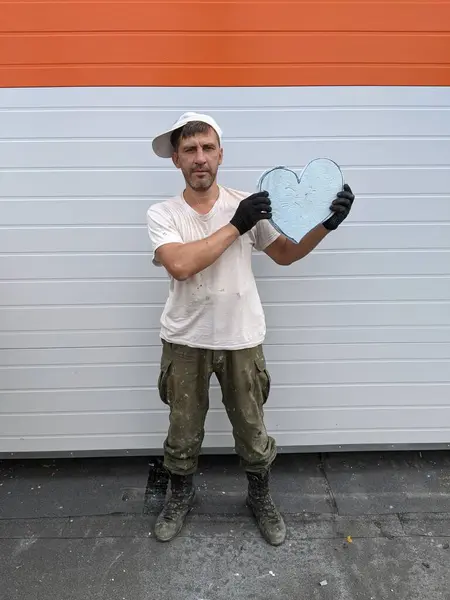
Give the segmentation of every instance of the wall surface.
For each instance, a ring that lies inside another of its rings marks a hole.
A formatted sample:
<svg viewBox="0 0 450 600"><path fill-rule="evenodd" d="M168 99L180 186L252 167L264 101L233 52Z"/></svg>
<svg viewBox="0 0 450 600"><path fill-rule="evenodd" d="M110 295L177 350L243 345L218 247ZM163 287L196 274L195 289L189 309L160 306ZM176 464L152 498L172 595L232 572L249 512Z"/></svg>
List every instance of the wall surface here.
<svg viewBox="0 0 450 600"><path fill-rule="evenodd" d="M169 285L164 271L151 266L145 216L148 205L179 191L182 181L171 165L151 153L151 137L188 106L208 110L223 125L225 158L219 182L252 192L263 169L282 162L298 170L313 156L329 156L339 163L358 197L349 220L310 256L289 268L278 267L263 255L255 255L254 266L267 318L268 331L266 353L273 380L271 399L267 407L267 424L282 446L448 442L450 426L450 89L411 88L171 89L165 88L3 90L0 95L1 233L0 237L1 423L0 451L132 448L160 448L167 428L167 412L160 402L155 388L159 365L159 318ZM213 390L205 447L232 447L232 440L217 390Z"/></svg>
<svg viewBox="0 0 450 600"><path fill-rule="evenodd" d="M357 85L450 85L450 1L370 0L306 0L267 2L226 0L217 2L178 0L158 1L108 0L76 1L15 0L7 2L0 2L0 86L95 86L99 85L192 86Z"/></svg>
<svg viewBox="0 0 450 600"><path fill-rule="evenodd" d="M159 319L169 284L165 272L152 267L145 218L148 205L181 191L182 180L171 164L152 155L151 138L186 109L204 110L216 116L224 130L225 159L219 182L251 192L263 170L281 163L299 170L312 158L326 155L339 163L357 196L350 218L306 259L288 268L278 267L265 255L255 254L254 267L267 318L266 354L272 377L272 393L266 411L267 425L282 448L398 444L448 444L450 428L450 1L293 2L93 2L17 0L0 4L0 453L114 450L161 451L169 417L155 390L160 358ZM204 449L233 448L230 428L214 384Z"/></svg>

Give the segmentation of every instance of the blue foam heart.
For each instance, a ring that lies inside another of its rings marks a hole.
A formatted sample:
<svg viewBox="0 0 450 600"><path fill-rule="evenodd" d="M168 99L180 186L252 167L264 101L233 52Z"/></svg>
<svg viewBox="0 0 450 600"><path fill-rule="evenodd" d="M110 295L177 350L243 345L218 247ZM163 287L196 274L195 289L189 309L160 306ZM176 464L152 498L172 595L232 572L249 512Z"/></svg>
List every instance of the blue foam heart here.
<svg viewBox="0 0 450 600"><path fill-rule="evenodd" d="M307 164L299 178L293 170L281 166L265 171L258 181L258 190L269 192L272 208L272 223L280 232L293 241L298 243L306 233L325 220L331 215L330 204L336 198L336 194L343 189L344 181L342 173L339 167L334 161L324 158L317 158Z"/></svg>

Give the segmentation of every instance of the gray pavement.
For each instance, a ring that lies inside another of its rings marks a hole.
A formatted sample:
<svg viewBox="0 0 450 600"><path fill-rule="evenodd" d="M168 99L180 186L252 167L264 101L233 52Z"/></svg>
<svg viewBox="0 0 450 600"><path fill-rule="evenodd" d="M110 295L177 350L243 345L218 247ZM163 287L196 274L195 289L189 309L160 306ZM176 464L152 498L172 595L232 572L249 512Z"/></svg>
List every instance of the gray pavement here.
<svg viewBox="0 0 450 600"><path fill-rule="evenodd" d="M272 477L273 496L283 512L289 530L285 545L273 549L262 539L244 503L246 482L235 456L202 456L197 480L198 501L180 537L168 544L160 544L152 536L153 521L163 502L166 481L156 458L107 458L52 460L5 460L0 463L0 600L276 600L383 600L450 600L450 451L417 452L392 452L279 455Z"/></svg>

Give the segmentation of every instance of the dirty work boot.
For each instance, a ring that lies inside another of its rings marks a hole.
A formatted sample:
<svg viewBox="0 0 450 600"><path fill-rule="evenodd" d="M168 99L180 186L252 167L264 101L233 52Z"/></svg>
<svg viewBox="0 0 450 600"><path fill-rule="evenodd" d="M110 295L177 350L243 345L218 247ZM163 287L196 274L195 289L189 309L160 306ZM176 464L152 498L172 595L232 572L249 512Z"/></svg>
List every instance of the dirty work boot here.
<svg viewBox="0 0 450 600"><path fill-rule="evenodd" d="M182 528L187 515L192 508L195 497L195 490L193 484L193 475L183 476L170 474L171 486L171 492L170 496L166 501L164 507L155 524L155 536L160 542L165 542L169 541L178 535Z"/></svg>
<svg viewBox="0 0 450 600"><path fill-rule="evenodd" d="M253 473L247 472L248 486L247 506L252 510L258 526L263 536L269 544L276 546L280 545L285 541L286 533L286 528L282 517L274 504L269 491L269 473L267 471L263 473Z"/></svg>

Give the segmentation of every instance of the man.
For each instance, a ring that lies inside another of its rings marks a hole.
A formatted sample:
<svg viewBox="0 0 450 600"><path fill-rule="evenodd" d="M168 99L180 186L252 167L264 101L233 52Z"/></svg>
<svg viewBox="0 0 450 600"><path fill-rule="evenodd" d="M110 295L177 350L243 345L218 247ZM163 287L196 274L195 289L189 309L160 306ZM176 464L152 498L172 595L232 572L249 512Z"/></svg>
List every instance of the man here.
<svg viewBox="0 0 450 600"><path fill-rule="evenodd" d="M223 402L232 426L236 452L239 456L248 478L247 504L252 511L263 537L272 545L283 544L286 533L285 524L271 497L269 489L269 472L276 455L276 443L265 430L263 409L270 391L270 378L262 348L266 331L263 311L252 271L251 258L253 248L263 251L279 265L289 265L305 256L348 216L354 197L347 184L332 204L333 215L313 229L297 244L280 234L270 223L271 213L270 197L265 192L249 194L218 185L216 178L223 156L220 127L210 115L186 112L166 131L153 139L153 149L158 156L171 159L184 176L186 186L181 195L151 206L147 213L148 231L152 242L154 264L164 266L170 276L169 294L161 319L162 358L158 386L161 400L170 407L170 425L164 448L164 464L171 480L171 494L156 522L155 535L159 541L170 541L180 532L195 497L193 479L204 436L204 425L209 405L208 389L211 375L215 373L221 387Z"/></svg>

